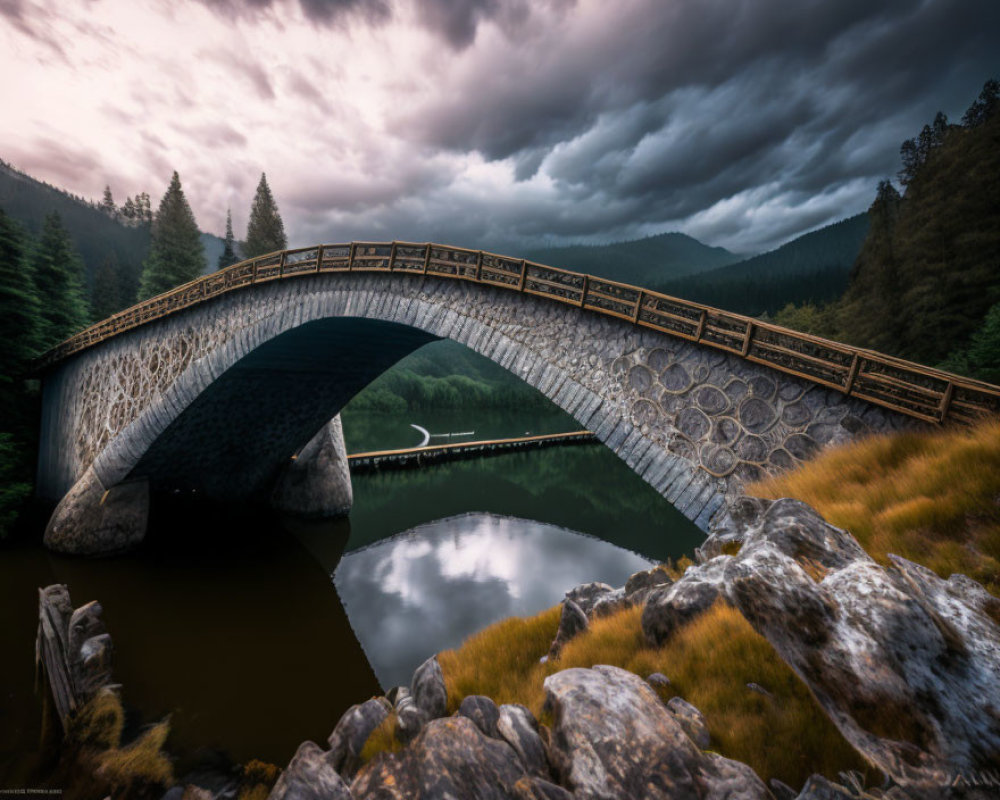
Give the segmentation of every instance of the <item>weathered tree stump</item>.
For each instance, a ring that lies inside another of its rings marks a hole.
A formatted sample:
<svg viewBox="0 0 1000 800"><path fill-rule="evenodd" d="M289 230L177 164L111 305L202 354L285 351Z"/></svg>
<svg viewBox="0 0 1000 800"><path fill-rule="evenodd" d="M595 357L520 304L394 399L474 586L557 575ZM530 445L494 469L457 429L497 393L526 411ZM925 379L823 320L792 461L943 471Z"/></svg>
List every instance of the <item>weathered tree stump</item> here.
<svg viewBox="0 0 1000 800"><path fill-rule="evenodd" d="M67 586L58 584L39 589L39 623L36 641L36 672L48 685L55 708L65 733L70 715L83 706L100 690L106 688L117 690L118 686L113 684L111 673L112 642L101 619L102 606L95 600L74 610Z"/></svg>

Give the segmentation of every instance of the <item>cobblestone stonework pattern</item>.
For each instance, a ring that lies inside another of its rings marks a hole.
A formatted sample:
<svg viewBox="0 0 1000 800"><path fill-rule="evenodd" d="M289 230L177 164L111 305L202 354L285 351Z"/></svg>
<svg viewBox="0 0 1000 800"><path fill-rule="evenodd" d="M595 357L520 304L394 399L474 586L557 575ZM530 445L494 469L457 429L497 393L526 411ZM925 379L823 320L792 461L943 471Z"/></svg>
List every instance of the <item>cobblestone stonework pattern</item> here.
<svg viewBox="0 0 1000 800"><path fill-rule="evenodd" d="M681 511L705 530L712 515L747 482L806 460L823 447L872 431L887 431L920 424L897 414L719 351L565 305L462 282L416 277L387 281L376 275L332 274L254 286L121 335L64 362L46 376L39 483L42 496L61 498L91 464L106 488L126 479L161 433L217 378L263 343L310 321L333 317L355 317L403 324L431 336L453 338L506 368L568 411Z"/></svg>

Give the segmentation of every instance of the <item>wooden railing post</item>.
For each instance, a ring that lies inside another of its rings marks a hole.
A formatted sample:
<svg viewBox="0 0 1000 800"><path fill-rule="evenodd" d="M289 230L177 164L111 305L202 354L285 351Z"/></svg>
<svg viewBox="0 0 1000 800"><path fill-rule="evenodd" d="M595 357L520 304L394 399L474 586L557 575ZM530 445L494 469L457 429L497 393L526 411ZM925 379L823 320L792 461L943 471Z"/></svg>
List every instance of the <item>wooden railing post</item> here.
<svg viewBox="0 0 1000 800"><path fill-rule="evenodd" d="M953 382L949 381L940 404L939 409L940 423L944 422L950 408L954 393L955 386Z"/></svg>
<svg viewBox="0 0 1000 800"><path fill-rule="evenodd" d="M481 282L482 269L483 259L483 251L479 249L477 257L476 274L475 278L477 283Z"/></svg>
<svg viewBox="0 0 1000 800"><path fill-rule="evenodd" d="M641 306L644 295L644 291L640 290L636 299L635 309L633 313L632 320L633 325L638 322L639 315L641 310Z"/></svg>
<svg viewBox="0 0 1000 800"><path fill-rule="evenodd" d="M350 246L349 256L348 271L352 271L354 267L355 254L356 250L356 243L352 242Z"/></svg>
<svg viewBox="0 0 1000 800"><path fill-rule="evenodd" d="M323 253L324 249L322 244L320 244L317 249L316 266L316 270L317 274L321 269L323 258Z"/></svg>
<svg viewBox="0 0 1000 800"><path fill-rule="evenodd" d="M844 389L844 394L848 395L850 394L859 371L860 365L860 359L858 353L854 353Z"/></svg>
<svg viewBox="0 0 1000 800"><path fill-rule="evenodd" d="M707 321L707 310L702 308L695 336L695 341L700 343Z"/></svg>
<svg viewBox="0 0 1000 800"><path fill-rule="evenodd" d="M753 330L754 328L754 323L748 320L747 324L741 354L744 358L748 353L750 348Z"/></svg>
<svg viewBox="0 0 1000 800"><path fill-rule="evenodd" d="M423 265L422 274L426 275L428 271L432 248L431 243L427 243L426 248L425 257Z"/></svg>
<svg viewBox="0 0 1000 800"><path fill-rule="evenodd" d="M389 270L391 273L394 269L394 265L396 257L397 246L397 242L393 240L391 247L389 261Z"/></svg>
<svg viewBox="0 0 1000 800"><path fill-rule="evenodd" d="M581 296L579 305L582 309L585 305L587 292L589 287L589 275L583 275L583 281L581 289Z"/></svg>
<svg viewBox="0 0 1000 800"><path fill-rule="evenodd" d="M287 252L287 251L282 250L279 261L279 278L284 277L284 270Z"/></svg>
<svg viewBox="0 0 1000 800"><path fill-rule="evenodd" d="M518 291L523 292L525 284L526 276L527 263L525 259L521 259L521 263L520 278L519 282Z"/></svg>

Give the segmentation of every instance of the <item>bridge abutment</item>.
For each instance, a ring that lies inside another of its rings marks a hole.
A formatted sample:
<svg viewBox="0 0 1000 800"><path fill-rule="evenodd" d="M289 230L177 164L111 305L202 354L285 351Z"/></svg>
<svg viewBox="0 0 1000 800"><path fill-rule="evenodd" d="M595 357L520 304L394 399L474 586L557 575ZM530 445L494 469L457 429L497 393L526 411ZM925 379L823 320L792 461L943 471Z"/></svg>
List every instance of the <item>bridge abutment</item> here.
<svg viewBox="0 0 1000 800"><path fill-rule="evenodd" d="M94 469L90 467L58 504L49 521L44 534L44 545L57 552L78 555L106 554L126 550L138 544L145 537L149 513L149 482L144 479L133 480L109 487L102 484Z"/></svg>
<svg viewBox="0 0 1000 800"><path fill-rule="evenodd" d="M353 503L353 493L340 415L338 414L317 433L303 448L298 455L284 470L277 482L271 497L271 506L277 510L302 516L327 518L348 515Z"/></svg>

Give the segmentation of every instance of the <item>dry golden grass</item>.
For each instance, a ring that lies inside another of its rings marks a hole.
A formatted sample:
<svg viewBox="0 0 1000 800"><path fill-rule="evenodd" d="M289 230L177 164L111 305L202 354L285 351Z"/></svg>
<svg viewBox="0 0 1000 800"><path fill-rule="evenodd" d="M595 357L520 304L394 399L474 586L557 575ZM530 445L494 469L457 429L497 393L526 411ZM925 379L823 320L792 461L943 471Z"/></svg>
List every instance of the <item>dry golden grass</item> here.
<svg viewBox="0 0 1000 800"><path fill-rule="evenodd" d="M125 796L131 796L134 790L154 786L166 787L173 783L173 771L171 762L162 749L169 734L169 723L165 721L152 726L126 747L107 750L97 757L97 774L108 781L113 789L123 791Z"/></svg>
<svg viewBox="0 0 1000 800"><path fill-rule="evenodd" d="M403 748L403 744L395 737L397 720L395 712L389 714L369 736L362 750L361 757L362 762L366 763L379 752L397 752Z"/></svg>
<svg viewBox="0 0 1000 800"><path fill-rule="evenodd" d="M748 486L748 493L767 498L793 497L813 506L828 521L851 532L870 555L884 565L888 563L887 554L893 553L926 566L943 577L962 572L983 584L994 596L1000 594L1000 422L989 421L972 428L953 428L927 433L909 433L872 437L830 451L788 473Z"/></svg>
<svg viewBox="0 0 1000 800"><path fill-rule="evenodd" d="M112 691L105 689L98 693L69 720L63 757L57 772L72 789L66 797L135 797L160 796L174 781L172 763L163 750L169 731L169 721L164 721L146 730L136 739L123 747L121 743L124 713L120 698Z"/></svg>
<svg viewBox="0 0 1000 800"><path fill-rule="evenodd" d="M459 649L439 654L449 694L449 707L454 710L467 694L484 694L499 702L521 702L540 717L544 699L543 678L565 668L610 664L626 669L644 678L655 671L669 676L672 685L661 691L664 700L678 694L700 709L706 717L715 751L750 764L764 780L774 777L799 787L813 771L835 776L839 770L866 769L863 761L844 740L805 687L764 638L758 635L738 612L720 603L675 633L668 642L658 648L649 646L641 632L641 609L635 608L593 621L589 630L568 642L557 660L541 665L537 660L547 652L558 625L558 606L533 618L505 620L471 637ZM759 683L774 695L770 698L746 688L749 682Z"/></svg>

